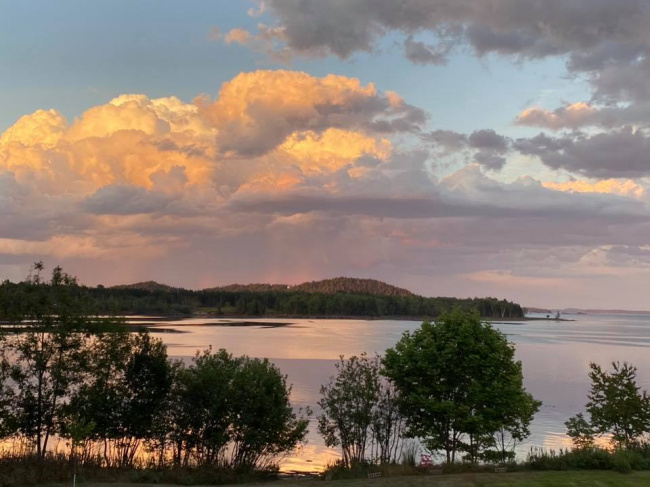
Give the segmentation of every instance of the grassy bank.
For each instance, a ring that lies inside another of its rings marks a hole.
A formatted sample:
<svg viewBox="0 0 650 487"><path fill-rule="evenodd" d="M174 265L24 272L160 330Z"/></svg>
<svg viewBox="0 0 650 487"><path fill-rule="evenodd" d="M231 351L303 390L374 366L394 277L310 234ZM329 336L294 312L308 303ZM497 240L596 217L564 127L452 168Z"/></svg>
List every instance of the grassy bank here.
<svg viewBox="0 0 650 487"><path fill-rule="evenodd" d="M379 479L345 480L327 482L324 484L336 487L422 487L428 486L439 487L557 487L565 486L576 487L643 487L650 485L650 472L635 472L627 475L606 471L566 471L562 472L524 472L500 474L485 473L473 474L459 474L440 476L385 477ZM276 482L261 484L245 484L249 485L263 485L269 487L279 486L286 487L298 487L323 485L322 481L316 480L285 480ZM85 483L84 487L166 487L160 484L123 484ZM47 486L54 487L55 483Z"/></svg>

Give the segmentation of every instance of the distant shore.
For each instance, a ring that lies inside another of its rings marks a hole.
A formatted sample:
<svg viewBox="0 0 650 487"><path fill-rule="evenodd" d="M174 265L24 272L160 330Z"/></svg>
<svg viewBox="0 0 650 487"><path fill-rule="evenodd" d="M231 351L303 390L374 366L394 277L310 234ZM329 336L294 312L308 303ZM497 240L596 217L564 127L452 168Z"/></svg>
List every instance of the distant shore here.
<svg viewBox="0 0 650 487"><path fill-rule="evenodd" d="M126 315L125 317L130 323L148 322L146 323L158 322L180 321L186 319L200 319L245 320L260 320L271 319L294 320L350 320L373 321L421 321L433 319L432 317L424 316L408 316L386 315L382 316L358 315L283 315L279 314L265 315L212 315L205 313L198 313L189 315L157 315L149 317L140 315L132 317ZM561 318L557 319L554 317L549 318L543 317L482 317L483 320L491 322L546 321L576 321L573 319Z"/></svg>

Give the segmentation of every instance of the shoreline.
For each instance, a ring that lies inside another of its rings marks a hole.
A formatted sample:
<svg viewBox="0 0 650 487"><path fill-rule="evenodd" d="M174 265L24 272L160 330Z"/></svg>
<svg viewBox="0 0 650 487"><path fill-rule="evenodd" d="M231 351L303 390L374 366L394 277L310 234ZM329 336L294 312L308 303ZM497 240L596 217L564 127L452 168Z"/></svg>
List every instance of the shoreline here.
<svg viewBox="0 0 650 487"><path fill-rule="evenodd" d="M132 318L128 315L122 316L127 320L133 324L141 322L145 322L149 324L153 322L162 322L179 321L187 319L211 319L234 320L260 320L271 319L294 320L349 320L372 321L420 321L431 320L431 317L423 316L381 315L383 316L357 315L286 315L282 314L260 315L212 315L204 313L198 313L187 315L154 315L150 317L146 317L142 315L138 315ZM563 318L527 317L481 317L481 320L492 323L497 322L520 322L537 321L560 322L568 322L577 321L574 319Z"/></svg>

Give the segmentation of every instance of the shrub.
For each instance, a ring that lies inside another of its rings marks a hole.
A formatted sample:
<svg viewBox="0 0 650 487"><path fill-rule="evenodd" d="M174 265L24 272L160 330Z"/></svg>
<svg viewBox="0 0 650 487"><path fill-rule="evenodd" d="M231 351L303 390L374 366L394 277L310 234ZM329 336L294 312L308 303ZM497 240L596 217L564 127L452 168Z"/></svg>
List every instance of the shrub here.
<svg viewBox="0 0 650 487"><path fill-rule="evenodd" d="M613 454L613 468L618 472L624 474L628 474L632 472L631 456L628 452L624 451L618 451Z"/></svg>

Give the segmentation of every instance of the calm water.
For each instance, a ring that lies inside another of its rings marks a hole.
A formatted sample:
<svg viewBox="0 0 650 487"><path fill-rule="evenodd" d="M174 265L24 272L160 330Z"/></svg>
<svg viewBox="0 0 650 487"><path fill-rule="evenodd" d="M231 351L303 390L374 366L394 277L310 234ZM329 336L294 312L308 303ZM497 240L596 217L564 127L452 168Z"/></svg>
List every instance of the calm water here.
<svg viewBox="0 0 650 487"><path fill-rule="evenodd" d="M589 384L587 375L590 361L606 365L615 360L631 362L639 368L639 377L643 387L650 388L650 315L565 315L575 322L533 321L495 324L516 346L518 358L522 361L526 388L544 404L532 424L532 435L520 449L523 455L531 446L558 448L570 444L564 434L564 421L583 409ZM404 331L416 329L420 323L411 321L313 320L257 320L265 322L291 322L290 326L280 327L255 326L249 327L205 326L222 322L217 319L191 319L163 324L167 328L173 328L185 333L156 333L165 342L171 357L192 357L196 351L211 346L215 349L224 348L236 355L246 354L253 357L268 358L280 367L293 385L292 400L296 407L310 406L318 414L319 387L334 373L334 364L340 355L382 352L396 343ZM316 470L337 457L339 453L325 447L316 430L316 421L312 420L307 444L296 456L285 463L284 469Z"/></svg>

